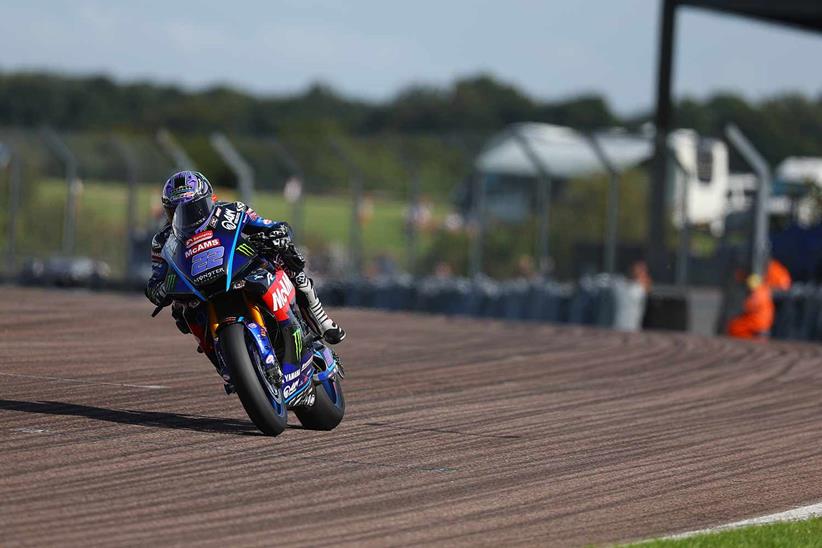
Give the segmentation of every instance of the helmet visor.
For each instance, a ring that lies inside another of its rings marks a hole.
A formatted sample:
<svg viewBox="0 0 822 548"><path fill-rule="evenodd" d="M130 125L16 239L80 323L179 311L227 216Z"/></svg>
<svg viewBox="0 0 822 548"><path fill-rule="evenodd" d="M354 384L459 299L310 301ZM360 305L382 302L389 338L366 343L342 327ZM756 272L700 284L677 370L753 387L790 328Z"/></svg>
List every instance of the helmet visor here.
<svg viewBox="0 0 822 548"><path fill-rule="evenodd" d="M194 200L178 205L174 214L172 223L174 234L178 237L187 237L192 234L208 220L214 208L214 205L210 195L206 195Z"/></svg>

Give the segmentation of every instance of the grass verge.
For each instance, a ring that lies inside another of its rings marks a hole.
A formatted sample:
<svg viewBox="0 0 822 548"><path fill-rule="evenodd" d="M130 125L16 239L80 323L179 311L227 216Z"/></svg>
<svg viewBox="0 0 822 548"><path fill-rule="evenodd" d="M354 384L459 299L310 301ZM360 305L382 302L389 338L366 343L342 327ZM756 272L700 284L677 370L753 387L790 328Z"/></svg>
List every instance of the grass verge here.
<svg viewBox="0 0 822 548"><path fill-rule="evenodd" d="M712 533L706 533L683 539L655 540L631 545L627 548L781 548L817 548L822 547L822 518L812 518L807 520L775 523L771 524L750 526L742 528Z"/></svg>
<svg viewBox="0 0 822 548"><path fill-rule="evenodd" d="M77 231L77 253L83 255L107 261L117 273L121 272L125 258L126 246L124 242L127 192L124 183L85 181L80 198ZM45 256L58 251L60 246L66 189L64 181L53 179L36 180L25 192L25 200L19 216L17 253L22 256ZM299 243L308 247L347 246L349 241L352 202L348 196L308 195L304 205L304 226L301 234L296 235ZM379 255L389 255L403 265L406 256L405 201L375 197L371 199L371 214L363 226L363 244L367 261ZM252 205L261 215L278 220L291 220L292 210L279 193L258 190ZM138 226L149 229L156 224L151 219L151 210L159 205L159 185L138 185ZM236 200L236 192L219 188L215 191L222 200ZM421 233L419 244L423 250L431 244L431 236ZM441 220L447 211L445 205L434 208L434 218ZM4 203L0 209L0 226L5 226L7 211ZM5 247L6 242L0 238L0 243Z"/></svg>

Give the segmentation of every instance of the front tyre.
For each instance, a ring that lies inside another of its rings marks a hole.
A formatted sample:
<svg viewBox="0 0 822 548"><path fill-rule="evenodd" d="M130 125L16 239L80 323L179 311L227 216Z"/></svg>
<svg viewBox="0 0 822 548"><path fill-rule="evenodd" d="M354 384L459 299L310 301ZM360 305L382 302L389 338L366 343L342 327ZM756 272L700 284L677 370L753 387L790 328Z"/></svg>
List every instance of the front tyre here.
<svg viewBox="0 0 822 548"><path fill-rule="evenodd" d="M315 385L315 403L309 407L295 407L293 410L303 426L308 429L330 431L340 424L345 414L345 399L343 393L341 381L338 376Z"/></svg>
<svg viewBox="0 0 822 548"><path fill-rule="evenodd" d="M268 383L255 350L247 347L244 324L236 323L225 326L219 333L220 343L224 358L230 369L232 383L247 414L260 431L267 435L276 436L283 432L287 426L287 412L282 402L281 391Z"/></svg>

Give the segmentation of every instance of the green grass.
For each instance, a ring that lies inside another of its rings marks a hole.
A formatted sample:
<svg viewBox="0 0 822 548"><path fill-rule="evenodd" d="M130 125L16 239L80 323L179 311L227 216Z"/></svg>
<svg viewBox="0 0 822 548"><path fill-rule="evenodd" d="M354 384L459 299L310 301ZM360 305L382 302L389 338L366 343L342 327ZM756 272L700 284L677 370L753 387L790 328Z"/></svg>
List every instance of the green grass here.
<svg viewBox="0 0 822 548"><path fill-rule="evenodd" d="M87 180L83 186L79 207L79 220L77 228L77 247L80 254L107 261L116 272L121 272L125 259L124 243L127 195L125 184ZM38 180L28 188L20 216L18 256L45 256L60 249L65 191L65 183L59 179ZM346 196L309 195L305 201L303 230L297 237L299 243L313 249L335 246L347 248L351 221L351 199ZM373 214L363 227L363 242L366 260L384 254L391 256L402 264L405 258L406 237L404 227L405 201L373 197ZM272 192L257 192L252 206L262 215L279 220L291 221L293 208L282 199L281 194ZM152 209L159 209L159 185L139 185L138 198L138 227L153 228ZM233 191L217 188L216 192L220 200L232 200L237 198ZM446 207L435 207L434 218L441 219L446 213ZM0 226L5 226L6 208L4 203L0 208ZM419 240L422 250L430 244L430 238L423 234Z"/></svg>
<svg viewBox="0 0 822 548"><path fill-rule="evenodd" d="M633 544L628 548L784 548L805 548L822 547L822 518L813 518L808 520L753 526L721 532L703 534L685 539L673 540L657 540L649 542Z"/></svg>

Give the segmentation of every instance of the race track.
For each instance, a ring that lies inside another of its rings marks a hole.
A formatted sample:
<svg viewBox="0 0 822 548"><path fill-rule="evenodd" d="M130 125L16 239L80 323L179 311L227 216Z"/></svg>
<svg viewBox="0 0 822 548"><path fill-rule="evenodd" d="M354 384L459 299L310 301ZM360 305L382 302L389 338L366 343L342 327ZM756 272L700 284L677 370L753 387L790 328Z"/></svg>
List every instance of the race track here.
<svg viewBox="0 0 822 548"><path fill-rule="evenodd" d="M350 336L339 350L346 366L347 418L334 433L290 429L278 438L259 437L234 396L226 397L211 365L195 352L193 339L177 333L166 313L153 320L145 299L120 295L14 289L0 287L0 542L3 546L184 544L201 546L284 545L532 544L569 546L632 540L705 527L822 501L822 345L760 344L662 333L628 334L580 328L506 323L353 310L337 311Z"/></svg>

